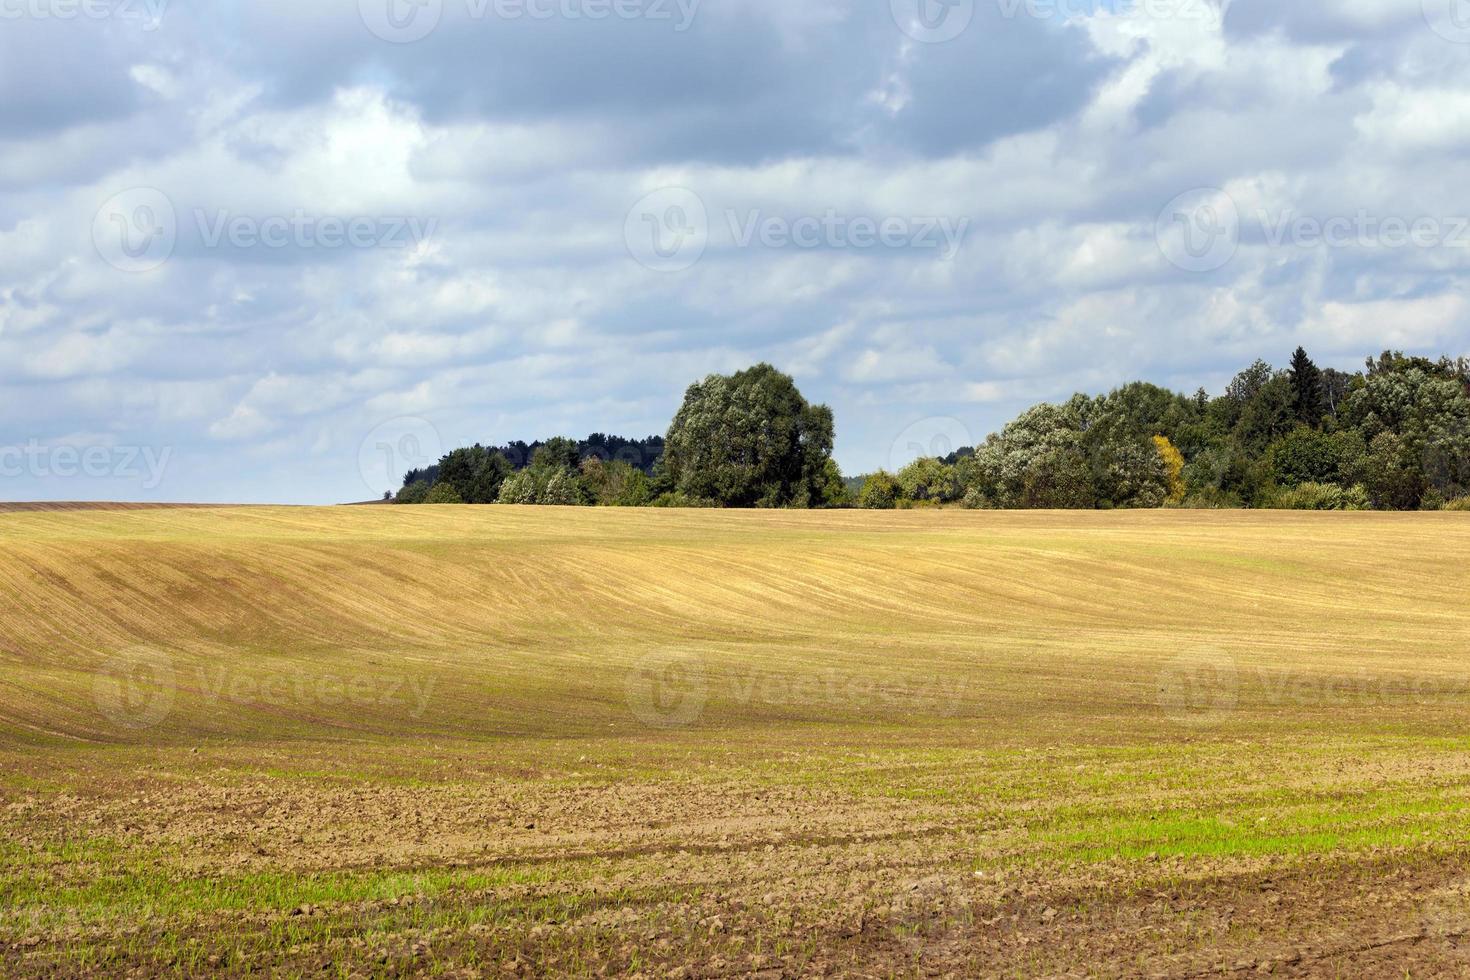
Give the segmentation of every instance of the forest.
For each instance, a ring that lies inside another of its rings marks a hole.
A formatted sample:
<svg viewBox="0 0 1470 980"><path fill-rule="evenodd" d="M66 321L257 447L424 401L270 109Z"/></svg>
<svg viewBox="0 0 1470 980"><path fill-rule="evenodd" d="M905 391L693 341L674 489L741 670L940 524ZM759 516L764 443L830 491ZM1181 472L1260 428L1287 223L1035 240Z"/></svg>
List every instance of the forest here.
<svg viewBox="0 0 1470 980"><path fill-rule="evenodd" d="M1063 403L1034 405L983 442L941 458L918 459L895 474L881 471L846 480L832 457L835 429L832 411L806 401L792 378L766 363L729 376L713 375L691 386L666 435L636 440L607 435L456 449L431 468L409 472L394 502L611 506L857 508L1088 509L1183 507L1333 510L1470 510L1470 357L1430 359L1387 350L1353 373L1320 367L1299 347L1282 370L1261 360L1237 374L1222 393L1183 394L1138 380L1099 396L1077 394Z"/></svg>

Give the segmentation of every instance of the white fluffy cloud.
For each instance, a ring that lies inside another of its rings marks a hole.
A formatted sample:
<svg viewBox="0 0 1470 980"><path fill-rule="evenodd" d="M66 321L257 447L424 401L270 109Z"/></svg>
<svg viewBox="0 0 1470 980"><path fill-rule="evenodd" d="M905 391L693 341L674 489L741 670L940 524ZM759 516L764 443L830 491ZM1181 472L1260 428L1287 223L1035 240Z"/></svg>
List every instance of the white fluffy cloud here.
<svg viewBox="0 0 1470 980"><path fill-rule="evenodd" d="M359 474L362 447L397 425L441 444L662 429L691 379L766 358L796 373L806 392L837 410L839 459L850 472L888 463L893 445L926 428L981 437L1027 403L1142 377L1183 388L1214 385L1259 355L1281 361L1298 342L1343 367L1384 346L1465 354L1466 205L1470 46L1404 3L1240 0L1175 2L1035 4L976 0L970 27L941 45L914 39L881 2L664 4L692 12L687 31L655 18L476 18L480 5L447 0L439 27L412 45L379 40L351 0L306 5L272 0L224 10L168 4L158 23L34 15L6 21L0 34L0 215L0 445L90 440L171 450L165 481L147 489L125 474L74 481L29 472L5 477L4 497L331 501L364 497L374 488ZM1223 261L1194 269L1155 240L1162 208L1198 187L1228 191L1240 229ZM1297 232L1298 218L1370 229L1331 245ZM1395 245L1383 228L1428 219L1438 231L1430 244Z"/></svg>

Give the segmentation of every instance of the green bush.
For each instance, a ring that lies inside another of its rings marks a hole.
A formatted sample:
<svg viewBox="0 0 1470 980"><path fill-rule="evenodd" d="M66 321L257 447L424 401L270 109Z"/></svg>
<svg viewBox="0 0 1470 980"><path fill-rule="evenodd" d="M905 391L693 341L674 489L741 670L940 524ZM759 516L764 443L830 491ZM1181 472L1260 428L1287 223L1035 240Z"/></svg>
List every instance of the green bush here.
<svg viewBox="0 0 1470 980"><path fill-rule="evenodd" d="M550 506L580 506L585 504L582 486L572 471L564 467L559 467L553 471L538 495L538 503Z"/></svg>
<svg viewBox="0 0 1470 980"><path fill-rule="evenodd" d="M659 508L684 509L710 509L719 508L723 506L717 501L701 498L691 497L678 492L667 492L654 499L651 506Z"/></svg>
<svg viewBox="0 0 1470 980"><path fill-rule="evenodd" d="M916 502L950 502L962 497L962 490L954 468L935 458L921 458L911 463L896 475L904 499Z"/></svg>
<svg viewBox="0 0 1470 980"><path fill-rule="evenodd" d="M650 505L652 499L651 482L642 471L634 470L627 481L616 495L611 499L611 506L626 507L645 507Z"/></svg>
<svg viewBox="0 0 1470 980"><path fill-rule="evenodd" d="M1244 505L1239 495L1234 492L1216 487L1204 486L1187 496L1180 506L1185 509L1198 509L1202 510L1221 509L1242 509Z"/></svg>
<svg viewBox="0 0 1470 980"><path fill-rule="evenodd" d="M1335 483L1340 477L1344 461L1344 448L1341 441L1319 430L1301 425L1269 446L1268 457L1276 477L1283 486L1291 487L1309 483Z"/></svg>
<svg viewBox="0 0 1470 980"><path fill-rule="evenodd" d="M1364 476L1368 491L1375 505L1382 508L1401 510L1416 510L1428 486L1420 462L1408 440L1394 433L1386 431L1373 438L1364 466Z"/></svg>
<svg viewBox="0 0 1470 980"><path fill-rule="evenodd" d="M827 459L821 479L818 505L827 508L846 508L852 506L853 500L836 460Z"/></svg>
<svg viewBox="0 0 1470 980"><path fill-rule="evenodd" d="M594 504L601 506L630 507L647 506L651 500L651 484L646 474L623 461L604 461L594 456L582 462L580 470L580 480Z"/></svg>
<svg viewBox="0 0 1470 980"><path fill-rule="evenodd" d="M1354 484L1345 491L1345 505L1343 509L1357 511L1368 510L1372 508L1371 500L1365 488L1359 484Z"/></svg>
<svg viewBox="0 0 1470 980"><path fill-rule="evenodd" d="M1463 497L1446 503L1442 509L1446 511L1450 511L1463 512L1470 511L1470 497Z"/></svg>
<svg viewBox="0 0 1470 980"><path fill-rule="evenodd" d="M974 510L994 509L994 502L980 488L972 488L966 494L963 501L963 508Z"/></svg>
<svg viewBox="0 0 1470 980"><path fill-rule="evenodd" d="M537 502L539 495L539 490L534 474L529 470L522 470L504 481L498 494L497 503L505 505L531 505Z"/></svg>
<svg viewBox="0 0 1470 980"><path fill-rule="evenodd" d="M1267 507L1272 509L1330 511L1367 509L1369 502L1366 491L1359 486L1347 489L1335 484L1305 482L1293 488L1279 489L1267 496Z"/></svg>
<svg viewBox="0 0 1470 980"><path fill-rule="evenodd" d="M901 489L896 479L885 471L881 470L867 477L858 496L858 506L863 509L886 510L895 509L902 494Z"/></svg>
<svg viewBox="0 0 1470 980"><path fill-rule="evenodd" d="M397 504L414 505L425 503L433 486L427 481L422 480L408 484L401 489L393 501Z"/></svg>
<svg viewBox="0 0 1470 980"><path fill-rule="evenodd" d="M463 504L464 500L452 484L444 483L437 483L428 493L424 502L428 504L454 505Z"/></svg>

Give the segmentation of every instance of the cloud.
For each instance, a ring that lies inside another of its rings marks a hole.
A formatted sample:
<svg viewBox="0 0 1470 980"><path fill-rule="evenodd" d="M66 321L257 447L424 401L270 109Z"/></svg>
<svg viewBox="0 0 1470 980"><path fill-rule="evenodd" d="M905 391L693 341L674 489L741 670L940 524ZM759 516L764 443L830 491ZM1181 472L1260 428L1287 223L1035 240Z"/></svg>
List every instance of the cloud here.
<svg viewBox="0 0 1470 980"><path fill-rule="evenodd" d="M693 19L617 18L503 16L491 1L446 0L437 28L411 45L375 37L355 0L170 6L156 24L29 17L0 25L0 85L25 94L0 108L0 444L78 437L173 450L160 487L21 479L5 488L14 497L336 501L371 495L358 472L358 449L386 424L437 432L444 446L606 430L641 436L663 429L691 380L766 358L793 370L808 395L836 409L839 459L850 473L888 464L894 441L938 418L982 437L1027 404L1144 377L1186 389L1217 384L1260 355L1280 361L1300 342L1340 368L1385 345L1464 354L1469 348L1462 289L1470 243L1321 245L1268 234L1298 218L1436 219L1453 231L1470 175L1462 145L1470 97L1470 44L1455 43L1412 3L1236 0L1222 23L1205 0L1160 5L980 3L960 36L935 45L906 34L881 1L686 3ZM1239 210L1239 244L1220 266L1196 272L1173 263L1154 236L1164 205L1195 188L1225 189ZM673 186L699 208L629 214L636 201ZM677 272L649 268L650 247L700 248ZM818 230L811 243L741 233L765 223ZM964 227L956 252L924 247L921 229ZM104 206L142 187L164 195L168 209ZM864 226L901 233L864 244ZM639 247L631 233L670 235Z"/></svg>

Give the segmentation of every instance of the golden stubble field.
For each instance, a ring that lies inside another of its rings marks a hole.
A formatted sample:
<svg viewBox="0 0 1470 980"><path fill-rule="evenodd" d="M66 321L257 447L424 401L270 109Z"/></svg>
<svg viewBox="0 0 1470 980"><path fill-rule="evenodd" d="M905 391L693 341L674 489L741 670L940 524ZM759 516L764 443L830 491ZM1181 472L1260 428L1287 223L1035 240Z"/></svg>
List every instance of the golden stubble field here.
<svg viewBox="0 0 1470 980"><path fill-rule="evenodd" d="M0 512L0 975L929 976L1470 975L1470 519L1458 514L1116 513L786 513L370 507Z"/></svg>

